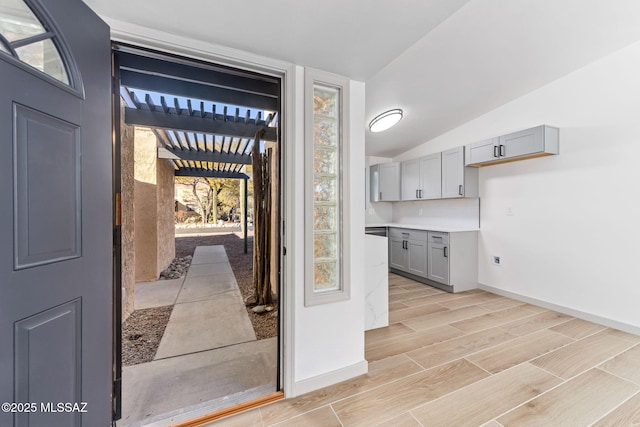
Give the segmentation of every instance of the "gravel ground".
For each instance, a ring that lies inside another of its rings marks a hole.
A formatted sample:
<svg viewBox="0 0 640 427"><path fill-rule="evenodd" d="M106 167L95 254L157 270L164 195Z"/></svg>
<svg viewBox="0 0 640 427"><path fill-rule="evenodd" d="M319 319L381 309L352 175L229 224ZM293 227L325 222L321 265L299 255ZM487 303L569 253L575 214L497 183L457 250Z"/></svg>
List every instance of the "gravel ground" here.
<svg viewBox="0 0 640 427"><path fill-rule="evenodd" d="M158 347L173 308L173 306L168 306L138 310L134 311L127 319L122 326L122 362L123 366L129 366L152 361L155 356Z"/></svg>
<svg viewBox="0 0 640 427"><path fill-rule="evenodd" d="M122 355L123 367L152 361L154 357L172 310L173 306L161 307L134 311L123 324L122 333ZM238 232L203 236L183 237L176 238L176 258L183 258L193 256L196 246L224 245L228 257L244 301L252 296L254 287L252 274L253 260L253 238L250 232L248 243L248 253L244 254L244 243L242 234ZM278 320L277 303L273 311L260 314L256 314L247 307L247 312L252 324L258 340L277 336Z"/></svg>

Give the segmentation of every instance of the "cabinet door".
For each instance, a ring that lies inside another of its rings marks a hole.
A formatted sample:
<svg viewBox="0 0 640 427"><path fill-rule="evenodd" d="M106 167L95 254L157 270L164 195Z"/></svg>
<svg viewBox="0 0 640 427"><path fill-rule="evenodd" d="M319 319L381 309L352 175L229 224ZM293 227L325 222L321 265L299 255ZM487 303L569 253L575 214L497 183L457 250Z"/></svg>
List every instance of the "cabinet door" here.
<svg viewBox="0 0 640 427"><path fill-rule="evenodd" d="M418 158L414 160L406 161L401 163L401 186L402 190L401 195L401 200L415 200L419 198L420 182L420 163Z"/></svg>
<svg viewBox="0 0 640 427"><path fill-rule="evenodd" d="M428 245L428 279L444 284L449 285L449 270L448 245L440 243L430 243Z"/></svg>
<svg viewBox="0 0 640 427"><path fill-rule="evenodd" d="M379 193L380 201L395 201L400 200L400 191L399 182L400 178L399 167L399 163L384 163L379 165Z"/></svg>
<svg viewBox="0 0 640 427"><path fill-rule="evenodd" d="M441 153L436 153L420 159L420 188L421 190L419 194L421 199L440 199L442 195L441 190L441 183L442 179L441 170L442 167L441 162Z"/></svg>
<svg viewBox="0 0 640 427"><path fill-rule="evenodd" d="M500 137L500 156L506 158L523 156L544 151L543 126L533 128L524 130L505 135Z"/></svg>
<svg viewBox="0 0 640 427"><path fill-rule="evenodd" d="M407 251L405 248L404 239L397 237L389 237L389 267L400 270L406 271L406 263Z"/></svg>
<svg viewBox="0 0 640 427"><path fill-rule="evenodd" d="M465 165L472 165L497 160L499 156L496 148L499 144L499 138L492 138L490 139L470 144L466 146L467 155Z"/></svg>
<svg viewBox="0 0 640 427"><path fill-rule="evenodd" d="M408 247L407 264L407 271L415 275L427 278L427 243L424 241L412 240L408 240L406 246Z"/></svg>
<svg viewBox="0 0 640 427"><path fill-rule="evenodd" d="M442 152L442 198L455 198L464 197L464 175L465 171L464 160L464 151L462 146Z"/></svg>
<svg viewBox="0 0 640 427"><path fill-rule="evenodd" d="M370 202L376 202L380 201L380 176L379 165L374 165L369 167L369 184L370 198Z"/></svg>

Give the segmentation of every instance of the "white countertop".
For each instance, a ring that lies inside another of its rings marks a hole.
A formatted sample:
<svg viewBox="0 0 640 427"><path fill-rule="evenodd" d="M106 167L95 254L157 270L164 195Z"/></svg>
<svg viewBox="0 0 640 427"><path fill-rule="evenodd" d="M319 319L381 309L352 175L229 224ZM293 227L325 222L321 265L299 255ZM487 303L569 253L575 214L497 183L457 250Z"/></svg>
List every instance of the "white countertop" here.
<svg viewBox="0 0 640 427"><path fill-rule="evenodd" d="M462 232L479 231L479 228L471 228L455 227L438 225L420 224L394 223L375 223L371 224L365 224L365 227L388 227L405 228L410 229L432 231L453 233L451 232Z"/></svg>

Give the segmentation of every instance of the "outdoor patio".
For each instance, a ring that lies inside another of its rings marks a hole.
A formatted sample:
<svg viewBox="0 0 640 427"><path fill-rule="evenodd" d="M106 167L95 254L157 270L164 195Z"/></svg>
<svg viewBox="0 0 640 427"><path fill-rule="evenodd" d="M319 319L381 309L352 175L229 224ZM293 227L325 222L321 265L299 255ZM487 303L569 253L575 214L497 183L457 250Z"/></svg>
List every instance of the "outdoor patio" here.
<svg viewBox="0 0 640 427"><path fill-rule="evenodd" d="M276 391L277 353L277 338L257 340L223 245L197 247L187 275L180 279L136 284L135 295L136 309L175 305L153 361L123 368L123 415L117 426L162 426L194 417Z"/></svg>

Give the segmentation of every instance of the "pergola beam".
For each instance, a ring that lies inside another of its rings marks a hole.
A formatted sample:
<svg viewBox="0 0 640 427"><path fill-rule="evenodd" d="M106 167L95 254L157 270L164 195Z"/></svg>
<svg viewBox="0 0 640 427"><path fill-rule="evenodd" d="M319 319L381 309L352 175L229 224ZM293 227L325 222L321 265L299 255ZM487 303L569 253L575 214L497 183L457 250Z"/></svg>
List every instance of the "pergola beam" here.
<svg viewBox="0 0 640 427"><path fill-rule="evenodd" d="M230 178L245 179L249 179L249 176L241 172L221 171L203 169L195 168L180 168L175 171L175 176L194 177L222 178Z"/></svg>
<svg viewBox="0 0 640 427"><path fill-rule="evenodd" d="M177 160L223 163L242 164L251 164L251 155L246 155L236 154L220 152L202 151L171 150L163 147L158 147L158 158Z"/></svg>
<svg viewBox="0 0 640 427"><path fill-rule="evenodd" d="M188 98L206 100L214 100L219 103L245 106L251 108L274 111L279 109L278 100L277 96L265 95L260 93L241 91L226 87L219 87L191 81L187 81L155 75L148 74L127 70L121 70L121 85L131 88L161 93L165 93Z"/></svg>
<svg viewBox="0 0 640 427"><path fill-rule="evenodd" d="M169 114L162 111L151 111L126 107L125 110L125 123L128 125L136 125L147 126L153 128L198 132L242 138L253 138L257 130L264 128L264 125L257 125L252 123L248 123L214 119L211 114L204 118L196 116ZM270 127L266 129L264 140L273 141L277 140L276 128Z"/></svg>

